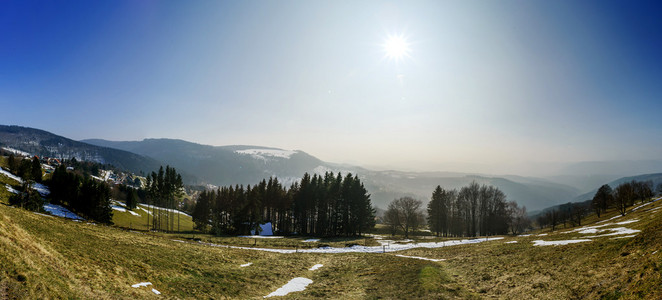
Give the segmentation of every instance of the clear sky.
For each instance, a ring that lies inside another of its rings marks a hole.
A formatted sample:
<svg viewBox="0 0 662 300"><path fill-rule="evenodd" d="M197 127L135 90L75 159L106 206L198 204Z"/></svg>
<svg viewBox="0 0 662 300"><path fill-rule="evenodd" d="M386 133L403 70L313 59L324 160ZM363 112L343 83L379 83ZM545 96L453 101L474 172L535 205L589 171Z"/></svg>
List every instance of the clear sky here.
<svg viewBox="0 0 662 300"><path fill-rule="evenodd" d="M230 1L66 1L0 1L0 124L31 126L75 139L140 140L144 138L177 138L209 145L249 144L303 150L326 161L416 170L508 172L528 163L610 160L661 159L662 139L662 10L655 1ZM404 40L406 52L396 59L385 46L394 36Z"/></svg>

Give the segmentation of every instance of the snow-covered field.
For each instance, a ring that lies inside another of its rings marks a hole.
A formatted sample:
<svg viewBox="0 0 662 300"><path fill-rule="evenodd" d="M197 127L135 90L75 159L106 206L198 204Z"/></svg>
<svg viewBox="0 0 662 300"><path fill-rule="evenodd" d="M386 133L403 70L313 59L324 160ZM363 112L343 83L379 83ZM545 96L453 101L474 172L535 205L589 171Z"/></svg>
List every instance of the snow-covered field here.
<svg viewBox="0 0 662 300"><path fill-rule="evenodd" d="M294 292L303 291L307 286L313 282L311 279L300 277L298 277L291 280L280 288L266 296L263 297L266 298L277 296L284 296L290 293Z"/></svg>

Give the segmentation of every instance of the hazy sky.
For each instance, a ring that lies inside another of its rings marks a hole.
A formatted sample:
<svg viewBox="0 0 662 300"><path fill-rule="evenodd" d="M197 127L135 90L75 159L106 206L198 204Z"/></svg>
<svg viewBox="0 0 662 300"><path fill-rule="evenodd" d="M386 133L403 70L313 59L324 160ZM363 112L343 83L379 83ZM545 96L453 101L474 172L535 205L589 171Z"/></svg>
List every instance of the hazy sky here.
<svg viewBox="0 0 662 300"><path fill-rule="evenodd" d="M326 161L419 170L504 171L533 162L662 158L662 11L655 1L346 1L1 1L0 6L0 124L12 124L39 128L75 139L140 140L144 138L177 138L210 145L250 144L303 150ZM410 51L400 60L387 59L384 46L389 36L403 36Z"/></svg>

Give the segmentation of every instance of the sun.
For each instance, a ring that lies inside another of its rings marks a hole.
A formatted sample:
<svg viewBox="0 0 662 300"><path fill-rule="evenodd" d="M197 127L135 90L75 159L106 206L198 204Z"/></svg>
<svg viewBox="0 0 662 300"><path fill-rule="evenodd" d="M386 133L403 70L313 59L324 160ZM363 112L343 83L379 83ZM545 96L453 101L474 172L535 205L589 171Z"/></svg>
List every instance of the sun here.
<svg viewBox="0 0 662 300"><path fill-rule="evenodd" d="M410 45L406 38L402 35L391 35L387 37L383 46L385 53L385 57L389 59L397 61L410 56L411 48L410 50Z"/></svg>

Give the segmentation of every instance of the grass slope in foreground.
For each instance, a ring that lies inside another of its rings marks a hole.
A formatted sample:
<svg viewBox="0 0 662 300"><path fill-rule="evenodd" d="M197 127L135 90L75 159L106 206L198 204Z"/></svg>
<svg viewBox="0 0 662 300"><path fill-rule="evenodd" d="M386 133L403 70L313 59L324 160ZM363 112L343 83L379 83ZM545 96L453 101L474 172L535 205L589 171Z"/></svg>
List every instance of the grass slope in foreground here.
<svg viewBox="0 0 662 300"><path fill-rule="evenodd" d="M401 298L471 298L471 292L461 287L439 264L387 255L363 254L283 254L205 246L201 244L181 243L159 236L128 231L117 228L90 224L41 215L0 204L0 298L40 298L127 299L160 297L171 298L262 298L297 276L314 280L305 291L287 295L294 298L324 297L329 298L373 298L381 296ZM152 282L151 286L135 288L130 286L142 282ZM308 271L314 264L324 264L319 270ZM150 288L158 290L162 295L155 295ZM240 266L247 263L253 263L247 267Z"/></svg>
<svg viewBox="0 0 662 300"><path fill-rule="evenodd" d="M640 231L635 237L603 236L599 233L582 233L572 228L481 243L432 249L413 249L396 253L376 254L349 253L341 254L284 254L211 246L195 243L174 241L176 235L138 232L41 215L0 204L0 298L79 298L84 299L185 298L211 298L260 299L296 277L310 278L313 282L303 291L290 294L286 298L302 299L315 297L352 299L397 298L403 299L476 298L566 299L575 298L645 298L654 299L662 297L662 252L662 201L657 201L613 220L597 223L615 216L615 211L598 219L587 219L589 226L612 224L603 228L623 226ZM557 241L589 238L587 242L558 246L533 246L533 240ZM236 238L214 237L214 242L231 245ZM447 260L438 262L396 256L392 254ZM152 282L151 286L134 288L130 286L142 282ZM7 193L0 192L0 202L6 202ZM324 265L314 272L308 269L317 264ZM0 176L0 191L7 178ZM301 243L300 239L291 239L291 243ZM160 291L160 296L153 293L152 288ZM240 265L253 263L245 268Z"/></svg>

